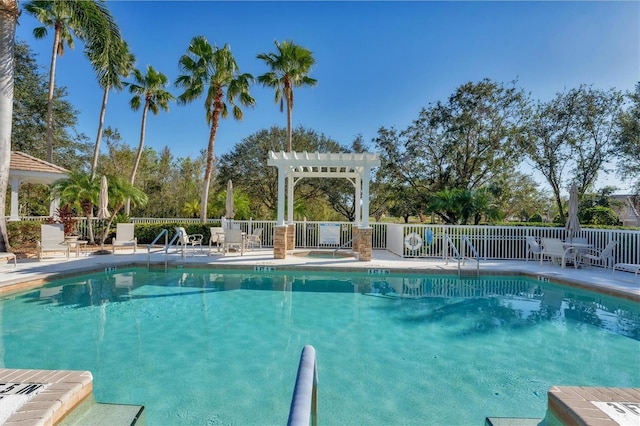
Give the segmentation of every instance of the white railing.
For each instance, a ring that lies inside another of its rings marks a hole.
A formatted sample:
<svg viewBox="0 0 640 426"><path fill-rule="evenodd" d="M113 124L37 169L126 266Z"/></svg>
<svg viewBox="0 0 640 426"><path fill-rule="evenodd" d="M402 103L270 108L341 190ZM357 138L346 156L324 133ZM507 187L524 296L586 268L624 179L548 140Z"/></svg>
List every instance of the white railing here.
<svg viewBox="0 0 640 426"><path fill-rule="evenodd" d="M565 238L565 227L488 226L458 225L434 225L412 224L370 223L372 229L373 249L386 249L404 258L443 258L444 236L448 236L458 247L463 236L467 236L470 242L476 248L479 259L512 260L524 260L526 256L526 236L532 236L539 240L543 238ZM619 230L583 228L577 237L586 238L588 243L597 249L603 249L610 240L618 241L614 254L614 263L640 264L640 230ZM295 244L296 248L337 248L352 240L353 222L330 222L340 224L340 242L329 246L320 244L319 231L322 221L297 221L296 225ZM244 232L251 233L256 228L263 227L263 246L272 247L276 221L270 220L253 220L234 220ZM131 218L132 223L149 224L178 223L183 224L196 224L202 222L197 218ZM83 237L87 236L87 226L85 217L78 217L76 225L77 232ZM209 219L206 226L220 226L220 219ZM22 220L32 220L45 221L47 217L26 217ZM412 234L418 235L419 239L411 238L409 245L405 239ZM98 225L98 220L94 218L94 225ZM352 248L349 243L345 247ZM415 241L421 242L418 246Z"/></svg>

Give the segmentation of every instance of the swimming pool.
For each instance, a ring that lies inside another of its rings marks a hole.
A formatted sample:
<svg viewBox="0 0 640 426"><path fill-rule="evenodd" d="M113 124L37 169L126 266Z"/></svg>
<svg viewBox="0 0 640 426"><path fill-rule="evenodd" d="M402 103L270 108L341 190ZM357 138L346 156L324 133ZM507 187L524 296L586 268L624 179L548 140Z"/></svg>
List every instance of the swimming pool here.
<svg viewBox="0 0 640 426"><path fill-rule="evenodd" d="M147 424L285 424L300 353L305 343L316 346L319 366L319 422L325 424L481 424L486 416L545 417L547 389L552 385L640 387L640 311L636 303L523 278L501 277L462 279L452 276L387 275L378 276L356 273L325 274L313 272L241 272L186 269L167 273L127 268L110 274L99 273L62 280L37 290L2 299L0 350L3 368L86 369L94 374L94 395L98 401L146 405Z"/></svg>

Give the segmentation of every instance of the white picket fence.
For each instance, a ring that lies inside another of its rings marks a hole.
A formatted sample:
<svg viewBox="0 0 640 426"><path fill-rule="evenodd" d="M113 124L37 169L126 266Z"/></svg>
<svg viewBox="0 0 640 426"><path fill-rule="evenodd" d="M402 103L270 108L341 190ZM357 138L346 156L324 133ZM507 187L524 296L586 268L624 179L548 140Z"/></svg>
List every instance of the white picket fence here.
<svg viewBox="0 0 640 426"><path fill-rule="evenodd" d="M465 235L478 251L480 259L511 260L524 260L527 254L526 236L532 236L539 240L543 238L567 238L564 227L485 226L401 224L379 223L369 223L372 228L373 248L388 250L404 258L441 258L445 256L445 237L449 237L457 247L461 247L461 239ZM597 249L603 249L609 241L614 240L618 243L614 252L614 262L619 263L629 263L640 264L640 230L620 230L584 228L576 237L584 238ZM338 238L330 243L321 240L321 227L328 222L314 221L297 221L295 238L296 248L312 249L317 248L351 248L353 222L330 222L339 226ZM257 228L263 228L262 236L263 246L272 247L276 221L270 220L233 220L243 231L250 233ZM197 218L132 218L132 223L147 224L173 223L188 224L197 224L202 221ZM85 218L78 218L77 229L80 235L87 235L87 224ZM208 219L207 226L220 226L220 219ZM26 217L22 220L47 220L42 217ZM100 221L94 218L95 228L99 227Z"/></svg>

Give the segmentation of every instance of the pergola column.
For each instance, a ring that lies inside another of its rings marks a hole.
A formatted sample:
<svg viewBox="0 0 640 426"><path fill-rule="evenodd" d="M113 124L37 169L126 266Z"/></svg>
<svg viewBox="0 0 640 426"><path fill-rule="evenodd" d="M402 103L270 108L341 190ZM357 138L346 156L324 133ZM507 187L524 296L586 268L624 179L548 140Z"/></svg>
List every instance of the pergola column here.
<svg viewBox="0 0 640 426"><path fill-rule="evenodd" d="M9 221L16 221L20 220L19 213L19 200L18 195L19 191L20 179L16 177L12 177L10 180L11 193L10 206L10 216Z"/></svg>

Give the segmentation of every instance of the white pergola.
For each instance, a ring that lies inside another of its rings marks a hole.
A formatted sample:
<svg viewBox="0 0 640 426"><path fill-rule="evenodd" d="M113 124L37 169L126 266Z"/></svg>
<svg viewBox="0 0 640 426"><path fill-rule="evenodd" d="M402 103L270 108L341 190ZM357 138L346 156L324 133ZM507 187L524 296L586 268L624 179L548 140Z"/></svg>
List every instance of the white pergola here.
<svg viewBox="0 0 640 426"><path fill-rule="evenodd" d="M68 177L69 171L59 166L18 151L12 151L11 154L9 176L9 184L11 188L10 211L9 221L15 221L20 220L18 196L19 188L22 183L40 184L49 185L58 180ZM53 198L50 204L50 216L54 216L56 209L59 205L59 198Z"/></svg>
<svg viewBox="0 0 640 426"><path fill-rule="evenodd" d="M267 164L278 168L278 187L277 226L285 225L284 218L285 198L288 200L287 223L293 223L293 195L295 185L303 178L346 178L355 186L355 223L365 227L369 227L369 186L371 169L380 165L379 155L375 153L339 153L277 152L269 151L269 156ZM285 178L287 182L287 193L285 197Z"/></svg>

